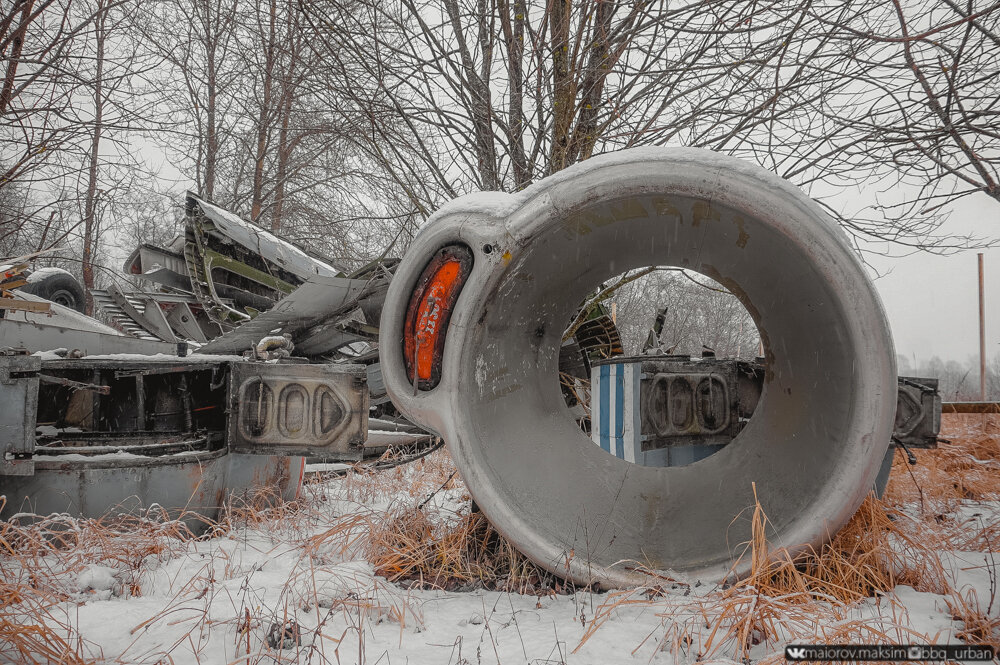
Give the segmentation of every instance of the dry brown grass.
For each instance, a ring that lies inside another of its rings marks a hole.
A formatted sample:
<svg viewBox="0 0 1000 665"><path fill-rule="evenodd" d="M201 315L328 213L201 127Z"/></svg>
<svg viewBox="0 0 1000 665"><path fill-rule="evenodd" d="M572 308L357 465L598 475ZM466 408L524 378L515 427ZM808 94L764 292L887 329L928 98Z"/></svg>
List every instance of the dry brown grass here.
<svg viewBox="0 0 1000 665"><path fill-rule="evenodd" d="M470 497L447 452L441 450L412 464L374 473L361 469L343 478L342 498L365 505L390 502L389 509L360 511L346 522L342 520L313 539L312 546L318 553L326 548L339 555L356 547L374 566L378 574L409 587L446 589L481 588L529 593L542 593L562 586L560 581L530 562L493 528L482 513L472 510ZM457 512L428 503L432 497L446 492L458 496Z"/></svg>
<svg viewBox="0 0 1000 665"><path fill-rule="evenodd" d="M937 518L953 511L963 501L1000 500L1000 416L946 414L942 418L942 435L950 443L940 443L937 449L913 451L918 463L912 466L905 463L904 456L897 454L885 497L887 502L897 507L912 505L918 507L922 516Z"/></svg>
<svg viewBox="0 0 1000 665"><path fill-rule="evenodd" d="M373 470L372 466L389 464L402 461L406 455L402 452L389 449L374 464L356 464L352 472L346 474L341 481L340 493L344 499L366 505L370 505L404 496L418 499L451 482L458 474L446 450L439 450L414 462L381 470ZM314 479L312 490L324 494L323 484L328 479L321 476ZM454 485L462 485L460 478Z"/></svg>
<svg viewBox="0 0 1000 665"><path fill-rule="evenodd" d="M771 548L765 537L767 520L764 506L755 506L753 538L744 554L752 559L751 573L728 591L733 598L749 588L762 597L783 599L783 604L817 600L847 604L888 591L902 583L918 590L941 594L949 592L948 577L937 552L946 549L989 551L1000 545L1000 518L989 522L955 521L950 514L965 501L1000 499L1000 417L991 417L984 432L981 417L945 416L943 435L953 440L936 450L916 451L920 463L912 468L898 454L885 500L870 496L831 542L790 562L787 553ZM366 555L389 580L417 580L426 585L448 588L470 584L509 589L537 589L541 573L524 559L475 512L443 526L421 511L404 506L374 523ZM397 470L397 477L379 481L378 489L368 481L352 480L354 492L364 487L366 498L398 492L405 476ZM435 455L436 480L454 471L444 451ZM915 517L913 507L919 506L922 495L926 509Z"/></svg>
<svg viewBox="0 0 1000 665"><path fill-rule="evenodd" d="M955 620L961 622L963 626L962 630L956 636L971 644L987 644L992 646L995 650L1000 651L1000 617L992 616L991 611L996 601L995 593L986 599L981 599L976 589L968 589L965 594L953 593L948 603L951 612Z"/></svg>
<svg viewBox="0 0 1000 665"><path fill-rule="evenodd" d="M750 556L750 573L701 606L710 633L704 643L705 653L738 652L744 659L757 644L777 643L785 633L822 635L825 625L837 625L840 634L822 637L827 643L831 636L849 643L845 636L852 635L855 641L893 641L891 636L873 633L861 640L854 633L870 631L862 622L842 622L846 608L857 601L890 591L900 583L933 593L950 592L948 576L937 553L901 527L902 514L893 511L871 494L847 524L819 551L811 550L793 560L785 549L774 549L767 540L768 521L764 508L756 501L752 521L752 537L742 556Z"/></svg>
<svg viewBox="0 0 1000 665"><path fill-rule="evenodd" d="M906 526L910 535L933 549L988 552L996 551L1000 545L1000 517L986 517L973 507L979 502L1000 500L1000 416L945 414L942 419L942 435L951 443L940 443L938 449L913 451L917 459L917 465L908 465L903 455L897 454L884 500L886 504L911 517Z"/></svg>
<svg viewBox="0 0 1000 665"><path fill-rule="evenodd" d="M495 530L481 512L465 512L453 520L443 523L430 518L424 511L414 508L403 508L388 513L372 523L365 554L375 567L376 573L394 582L404 582L424 588L459 589L482 588L528 594L542 593L556 588L558 580L529 561Z"/></svg>
<svg viewBox="0 0 1000 665"><path fill-rule="evenodd" d="M753 587L768 596L785 597L797 594L802 598L812 597L847 604L888 591L902 583L921 591L944 593L948 588L947 576L936 550L907 530L908 519L870 494L847 524L836 535L831 542L792 561L784 550L773 551L765 537L767 518L759 503L755 509L750 555L753 563L750 574L733 587Z"/></svg>
<svg viewBox="0 0 1000 665"><path fill-rule="evenodd" d="M792 561L786 550L773 548L766 539L768 521L765 511L759 502L755 505L752 523L752 538L742 555L751 557L751 571L728 591L737 594L742 588L751 588L761 594L772 597L808 599L812 598L846 604L890 590L898 584L906 584L922 591L942 593L948 589L947 577L937 552L906 529L908 521L904 515L891 509L873 495L869 495L848 523L826 544L817 551L811 550Z"/></svg>
<svg viewBox="0 0 1000 665"><path fill-rule="evenodd" d="M937 637L913 634L892 598L887 604L901 615L878 628L859 620L846 620L848 607L863 599L881 595L902 584L921 591L945 595L954 618L965 626L957 636L971 643L997 644L1000 621L990 614L994 594L983 603L974 589L961 596L954 590L938 551L956 544L959 532L942 520L916 518L899 509L907 507L898 494L883 502L871 494L852 518L829 543L792 560L784 549L772 547L767 539L768 523L765 508L756 502L752 519L752 536L741 556L750 558L750 573L728 587L700 598L679 602L677 596L660 599L660 589L626 590L609 594L575 649L579 650L612 616L634 605L658 607L666 629L659 650L673 652L676 658L749 657L750 650L760 644L776 645L788 634L804 636L821 643L905 643ZM922 456L931 459L923 480L927 485L925 500L940 500L953 507L959 505L956 487L969 487L973 479L968 477L943 489L931 486L949 469L976 474L977 489L989 492L989 481L967 464L955 464L964 454L991 452L995 439L974 436L967 441L957 437L954 450L928 451ZM961 541L967 548L990 552L997 541L998 523L980 523L978 527L965 523ZM908 469L894 468L894 481ZM699 651L696 655L687 652L696 645ZM784 659L780 655L770 659L777 663Z"/></svg>
<svg viewBox="0 0 1000 665"><path fill-rule="evenodd" d="M45 605L26 608L26 615L35 618L27 621L13 620L0 616L0 654L12 658L11 662L22 663L26 665L41 665L51 663L64 663L68 665L87 665L100 662L98 659L82 654L80 641L67 626L60 631L52 627L60 624ZM68 633L70 637L64 637L62 633Z"/></svg>
<svg viewBox="0 0 1000 665"><path fill-rule="evenodd" d="M114 508L101 518L75 518L64 514L40 515L24 514L0 524L0 657L21 663L94 663L103 661L99 647L83 639L67 615L67 610L74 602L85 602L96 591L78 586L79 575L90 565L104 566L114 571L114 582L110 594L123 598L143 596L142 577L153 559L165 561L185 551L190 541L207 539L231 533L237 528L270 525L273 532L284 532L275 525L294 525L298 521L292 518L300 509L299 503L283 501L273 490L263 488L232 498L216 523L189 511L174 516L157 507L136 514L117 512Z"/></svg>
<svg viewBox="0 0 1000 665"><path fill-rule="evenodd" d="M83 639L68 620L66 603L94 591L77 587L78 575L91 563L115 569L113 596L128 597L141 595L140 577L149 558L169 557L195 536L183 521L170 520L162 511L153 510L141 515L111 515L98 519L77 519L64 515L26 515L0 523L0 542L5 553L0 558L0 653L20 663L98 663L99 648Z"/></svg>

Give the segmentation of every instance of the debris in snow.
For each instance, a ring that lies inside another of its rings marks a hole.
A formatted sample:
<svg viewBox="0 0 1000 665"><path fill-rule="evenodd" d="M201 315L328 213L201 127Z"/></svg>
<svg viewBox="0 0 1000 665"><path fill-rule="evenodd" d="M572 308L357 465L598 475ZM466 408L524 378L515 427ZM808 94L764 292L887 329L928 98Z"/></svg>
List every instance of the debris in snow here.
<svg viewBox="0 0 1000 665"><path fill-rule="evenodd" d="M305 465L305 474L313 474L327 472L343 472L353 468L353 465L344 463L310 463Z"/></svg>
<svg viewBox="0 0 1000 665"><path fill-rule="evenodd" d="M277 623L272 623L267 633L266 641L269 647L276 649L291 649L296 647L301 642L301 636L300 629L297 623L293 621L289 621L284 624Z"/></svg>
<svg viewBox="0 0 1000 665"><path fill-rule="evenodd" d="M995 472L964 461L975 450L977 459L1000 459L1000 432L982 433L978 415L975 429L963 436L947 434L960 443L934 451L916 451L922 458L912 475L898 458L883 510L904 511L893 528L906 529L913 547L887 549L884 519L868 540L880 546L856 563L856 572L870 576L885 554L902 565L892 590L868 589L863 598L845 603L812 587L806 592L778 592L762 570L756 584L730 586L662 579L654 587L600 592L530 577L538 572L519 567L497 576L500 555L509 548L494 533L453 515L453 507L469 518L471 496L458 476L420 511L412 510L455 471L444 451L384 472L311 479L296 503L234 513L213 538L177 538L177 523L139 520L130 531L109 522L75 520L65 515L16 515L0 526L0 537L15 550L0 556L0 591L13 590L12 603L4 608L15 627L40 626L39 632L13 631L16 646L32 636L53 636L47 645L65 650L83 662L269 662L299 660L319 663L350 662L343 654L362 654L357 663L515 662L590 664L619 663L781 663L786 644L875 642L955 644L989 641L1000 610L990 597L997 571L995 554L1000 513ZM83 566L94 559L105 566L90 566L117 576L109 590L72 595L85 587ZM32 548L51 533L66 544L38 557ZM948 588L936 593L925 561L944 572ZM420 572L387 580L385 574L419 567ZM69 600L53 604L52 590L64 590ZM959 498L970 487L982 493L981 499ZM7 662L11 646L1 644L0 661ZM830 567L829 573L851 575L854 569ZM497 575L488 585L465 582ZM918 482L927 512L920 512ZM963 454L959 470L948 465ZM375 528L396 521L400 529Z"/></svg>
<svg viewBox="0 0 1000 665"><path fill-rule="evenodd" d="M39 357L43 360L54 360L70 358L71 359L77 359L85 357L85 353L79 349L75 349L69 350L64 347L59 348L48 351L38 351L31 355Z"/></svg>

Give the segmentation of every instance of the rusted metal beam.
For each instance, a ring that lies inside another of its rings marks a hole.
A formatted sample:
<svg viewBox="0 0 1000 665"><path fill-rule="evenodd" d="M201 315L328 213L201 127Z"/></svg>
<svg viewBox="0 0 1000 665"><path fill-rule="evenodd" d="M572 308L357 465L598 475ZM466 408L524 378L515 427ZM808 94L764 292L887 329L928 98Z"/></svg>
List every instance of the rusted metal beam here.
<svg viewBox="0 0 1000 665"><path fill-rule="evenodd" d="M76 381L67 378L54 376L43 374L39 374L39 380L44 383L54 384L69 387L75 390L86 390L98 393L104 395L109 395L111 391L111 387L107 385L101 385Z"/></svg>
<svg viewBox="0 0 1000 665"><path fill-rule="evenodd" d="M207 363L185 363L187 364L174 365L159 367L150 367L139 369L132 369L115 371L115 378L119 379L128 377L157 375L209 370L215 369L216 365Z"/></svg>
<svg viewBox="0 0 1000 665"><path fill-rule="evenodd" d="M981 414L992 413L1000 413L1000 402L994 401L980 401L976 402L942 402L942 413L957 413L962 414L977 413Z"/></svg>

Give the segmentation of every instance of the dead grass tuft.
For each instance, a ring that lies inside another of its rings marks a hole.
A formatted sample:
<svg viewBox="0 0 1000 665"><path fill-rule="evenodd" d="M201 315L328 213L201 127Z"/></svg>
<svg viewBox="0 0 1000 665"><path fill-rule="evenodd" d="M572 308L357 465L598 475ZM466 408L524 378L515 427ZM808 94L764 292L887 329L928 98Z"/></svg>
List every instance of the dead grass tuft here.
<svg viewBox="0 0 1000 665"><path fill-rule="evenodd" d="M491 526L482 513L469 511L458 515L456 519L444 522L432 519L422 509L405 508L389 512L384 518L373 522L366 549L366 557L374 564L376 573L394 582L406 582L422 588L459 589L482 588L528 594L540 593L555 588L557 581L553 576L531 563Z"/></svg>
<svg viewBox="0 0 1000 665"><path fill-rule="evenodd" d="M112 568L117 583L110 593L124 597L142 595L141 575L162 561L203 545L192 540L257 532L280 544L273 556L299 556L278 608L266 606L248 583L233 600L233 613L216 621L231 627L246 654L262 654L267 626L286 626L288 608L308 608L316 614L317 634L334 646L344 635L323 635L324 625L346 616L361 636L366 622L390 621L402 627L423 622L405 587L459 590L478 588L529 594L563 591L562 582L530 563L472 507L470 498L444 449L416 462L376 472L361 469L331 484L328 479L311 481L299 502L284 502L273 490L250 492L232 499L223 516L200 536L193 514L179 522L160 510L88 521L61 515L25 515L0 525L0 661L90 663L105 661L99 647L82 640L68 609L95 596L76 582L90 564ZM916 451L921 463L911 468L899 454L885 501L870 496L829 544L795 558L768 542L766 506L754 505L751 539L742 555L751 561L751 574L727 588L699 591L683 584L610 592L593 612L577 649L617 618L647 607L662 621L658 650L680 659L751 658L777 662L782 658L769 651L794 638L807 642L917 642L936 637L915 634L893 596L879 597L901 584L944 595L964 641L1000 646L1000 619L995 617L994 590L955 592L937 551L953 549L991 553L1000 545L1000 518L978 503L1000 499L1000 416L989 419L947 417L945 435L954 441L935 451ZM133 630L176 620L179 608L209 606L214 594L231 593L219 582L254 575L254 562L229 561L225 548L219 548L197 576L170 583L174 598ZM870 625L856 618L857 602L870 597L887 616ZM386 580L373 579L366 564L354 571L341 564L364 556Z"/></svg>
<svg viewBox="0 0 1000 665"><path fill-rule="evenodd" d="M946 573L936 552L899 527L905 517L870 494L847 524L838 532L831 542L821 547L819 551L810 550L793 560L785 549L773 550L766 538L767 518L759 501L755 507L752 525L752 539L748 546L752 563L750 574L735 584L730 593L739 593L742 588L751 588L766 596L803 600L818 599L846 604L889 591L898 584L908 584L919 590L942 593L948 588Z"/></svg>
<svg viewBox="0 0 1000 665"><path fill-rule="evenodd" d="M22 663L26 665L42 665L52 663L71 665L91 665L102 661L98 659L86 656L81 651L81 644L77 636L67 638L51 627L52 618L44 608L36 608L29 616L46 619L36 623L26 622L0 617L0 655L11 658L11 662Z"/></svg>
<svg viewBox="0 0 1000 665"><path fill-rule="evenodd" d="M991 616L992 606L996 599L991 596L985 607L975 589L970 589L963 595L954 593L947 602L953 618L963 624L963 629L955 635L969 644L991 645L995 650L1000 651L1000 617Z"/></svg>
<svg viewBox="0 0 1000 665"><path fill-rule="evenodd" d="M268 526L272 531L277 527L295 526L296 518L303 509L303 504L297 500L287 501L282 497L280 488L259 486L229 496L217 521L213 522L205 521L209 527L206 531L205 537L211 538L229 534L240 529L250 529ZM278 528L279 532L284 535L285 530Z"/></svg>
<svg viewBox="0 0 1000 665"><path fill-rule="evenodd" d="M1000 416L945 414L942 419L942 436L950 441L941 443L937 449L913 451L917 459L917 465L907 465L904 455L897 455L884 499L887 504L912 518L907 528L926 545L941 549L988 552L995 550L1000 540L1000 520L994 516L983 518L983 511L977 507L983 502L1000 500Z"/></svg>

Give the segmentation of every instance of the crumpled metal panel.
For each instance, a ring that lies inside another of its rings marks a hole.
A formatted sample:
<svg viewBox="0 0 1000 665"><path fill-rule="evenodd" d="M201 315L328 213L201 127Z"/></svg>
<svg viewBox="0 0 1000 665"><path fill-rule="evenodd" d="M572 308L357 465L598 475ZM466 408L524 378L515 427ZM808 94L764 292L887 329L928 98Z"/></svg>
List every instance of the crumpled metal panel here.
<svg viewBox="0 0 1000 665"><path fill-rule="evenodd" d="M258 315L253 319L205 344L198 352L208 354L239 353L253 346L261 339L276 329L292 334L298 351L313 354L328 352L351 341L365 339L361 336L351 335L349 339L334 342L335 331L331 330L323 337L329 346L317 348L299 348L302 342L297 334L352 305L365 291L368 281L324 276L314 276L293 292L281 300L271 309Z"/></svg>

